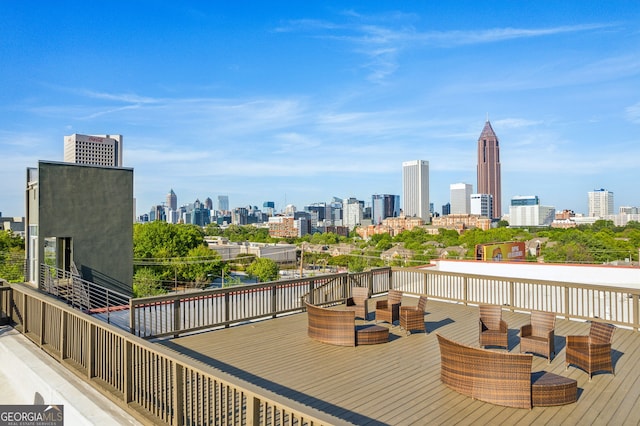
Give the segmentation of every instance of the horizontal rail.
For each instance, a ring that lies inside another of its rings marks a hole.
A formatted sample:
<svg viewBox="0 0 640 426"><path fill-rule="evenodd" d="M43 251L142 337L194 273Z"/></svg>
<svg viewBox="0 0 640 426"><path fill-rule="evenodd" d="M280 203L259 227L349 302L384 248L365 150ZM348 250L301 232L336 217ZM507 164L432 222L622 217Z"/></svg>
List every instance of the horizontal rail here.
<svg viewBox="0 0 640 426"><path fill-rule="evenodd" d="M146 423L177 425L227 424L294 424L303 426L337 424L343 421L214 369L207 365L133 335L75 309L48 295L22 285L13 284L11 292L1 291L1 295L12 294L12 299L10 316L14 327L72 371L90 383L113 401Z"/></svg>
<svg viewBox="0 0 640 426"><path fill-rule="evenodd" d="M130 305L130 298L126 295L83 279L79 275L44 264L41 264L40 283L40 288L44 291L64 301L73 307L88 313L98 313L103 314L107 322L111 322L111 312L120 310L124 308L128 309Z"/></svg>
<svg viewBox="0 0 640 426"><path fill-rule="evenodd" d="M636 289L612 286L490 276L438 271L431 269L392 268L393 287L409 294L422 295L439 300L467 304L495 304L504 306L515 311L531 311L536 310L552 312L569 319L604 321L638 331L640 327L640 290Z"/></svg>
<svg viewBox="0 0 640 426"><path fill-rule="evenodd" d="M303 297L308 294L312 295L314 303L327 304L343 303L350 294L350 286L366 286L379 289L380 292L387 291L390 278L390 267L381 269L355 274L342 273L290 280L235 286L225 288L133 299L131 300L130 323L130 331L139 337L148 338L180 335L189 332L229 326L263 318L271 318L294 312L302 312L304 308Z"/></svg>

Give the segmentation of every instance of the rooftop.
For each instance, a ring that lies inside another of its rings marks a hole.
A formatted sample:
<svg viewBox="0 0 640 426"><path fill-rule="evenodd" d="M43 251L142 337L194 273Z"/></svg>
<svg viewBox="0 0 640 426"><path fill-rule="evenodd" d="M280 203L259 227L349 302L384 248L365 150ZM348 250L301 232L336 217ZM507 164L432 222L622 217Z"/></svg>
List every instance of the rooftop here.
<svg viewBox="0 0 640 426"><path fill-rule="evenodd" d="M363 425L407 425L426 422L433 424L524 424L541 423L568 424L639 424L640 385L640 333L625 329L615 330L612 356L616 374L596 373L590 383L587 373L572 366L565 372L565 335L588 334L588 323L558 318L556 325L556 346L558 353L549 365L545 358L533 355L533 372L544 370L575 379L578 383L578 403L557 407L535 407L531 410L502 407L471 399L448 388L440 382L440 356L436 332L466 345L478 346L477 307L428 300L425 318L426 333L413 333L408 336L397 326L391 327L390 341L385 344L366 346L342 347L319 343L307 337L307 314L300 313L274 319L172 339L160 344L214 368L338 418L347 423ZM519 352L519 327L529 322L529 314L506 311L502 314L509 326L509 352ZM416 304L418 299L405 296L402 304Z"/></svg>

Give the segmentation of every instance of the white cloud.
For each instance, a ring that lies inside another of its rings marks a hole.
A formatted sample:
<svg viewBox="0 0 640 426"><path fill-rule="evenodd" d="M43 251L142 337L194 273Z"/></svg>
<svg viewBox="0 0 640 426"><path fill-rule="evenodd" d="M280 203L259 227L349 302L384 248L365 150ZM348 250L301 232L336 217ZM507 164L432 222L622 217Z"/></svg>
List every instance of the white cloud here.
<svg viewBox="0 0 640 426"><path fill-rule="evenodd" d="M625 113L626 111L626 117L628 121L635 123L640 124L640 102L637 103L626 108Z"/></svg>

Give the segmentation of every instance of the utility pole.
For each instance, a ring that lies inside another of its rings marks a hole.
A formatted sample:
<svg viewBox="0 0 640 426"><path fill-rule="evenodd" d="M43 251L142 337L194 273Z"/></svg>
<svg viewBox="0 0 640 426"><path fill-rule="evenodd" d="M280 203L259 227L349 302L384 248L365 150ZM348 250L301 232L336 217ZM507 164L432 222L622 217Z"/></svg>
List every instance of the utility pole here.
<svg viewBox="0 0 640 426"><path fill-rule="evenodd" d="M304 244L302 244L301 247L300 265L300 278L303 278L303 270L304 252Z"/></svg>

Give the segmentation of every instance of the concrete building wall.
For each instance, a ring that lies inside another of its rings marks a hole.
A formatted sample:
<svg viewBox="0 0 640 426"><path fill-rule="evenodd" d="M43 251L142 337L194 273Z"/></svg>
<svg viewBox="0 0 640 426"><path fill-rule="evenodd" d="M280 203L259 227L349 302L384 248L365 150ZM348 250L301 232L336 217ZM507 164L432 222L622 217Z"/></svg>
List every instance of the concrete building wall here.
<svg viewBox="0 0 640 426"><path fill-rule="evenodd" d="M132 292L133 258L133 169L113 168L41 161L38 166L37 190L28 190L28 226L37 226L37 255L38 263L42 263L45 258L45 242L47 238L67 239L70 243L71 257L83 279L128 294Z"/></svg>

